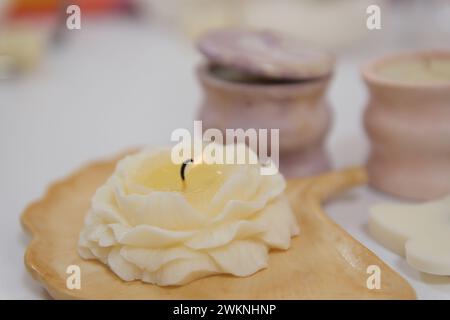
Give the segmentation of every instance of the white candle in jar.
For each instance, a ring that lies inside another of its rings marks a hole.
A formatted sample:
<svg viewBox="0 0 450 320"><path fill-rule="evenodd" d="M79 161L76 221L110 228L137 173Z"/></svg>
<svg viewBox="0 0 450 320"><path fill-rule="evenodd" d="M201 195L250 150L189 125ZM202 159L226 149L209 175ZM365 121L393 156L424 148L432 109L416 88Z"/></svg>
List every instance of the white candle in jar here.
<svg viewBox="0 0 450 320"><path fill-rule="evenodd" d="M378 75L387 79L409 83L450 83L450 58L446 57L432 56L417 56L413 57L406 57L403 59L398 59L384 63L377 67L375 71Z"/></svg>

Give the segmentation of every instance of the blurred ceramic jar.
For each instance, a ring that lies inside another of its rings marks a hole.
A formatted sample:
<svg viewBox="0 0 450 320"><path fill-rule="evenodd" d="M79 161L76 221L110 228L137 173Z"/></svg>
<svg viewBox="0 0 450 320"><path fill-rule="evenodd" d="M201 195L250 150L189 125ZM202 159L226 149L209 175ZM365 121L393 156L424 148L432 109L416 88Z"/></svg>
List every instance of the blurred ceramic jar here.
<svg viewBox="0 0 450 320"><path fill-rule="evenodd" d="M450 194L450 51L432 51L397 55L383 58L368 64L363 69L363 76L369 89L370 96L365 115L365 127L371 142L371 151L367 164L371 185L390 194L418 200L426 200Z"/></svg>
<svg viewBox="0 0 450 320"><path fill-rule="evenodd" d="M201 39L199 48L209 61L198 66L198 76L204 91L204 98L199 115L205 128L216 128L224 132L228 129L279 129L280 172L290 177L314 174L327 170L331 166L322 144L331 126L331 114L329 104L324 96L330 81L333 59L327 54L311 49L291 38L286 38L278 33L235 30L228 29L210 33Z"/></svg>

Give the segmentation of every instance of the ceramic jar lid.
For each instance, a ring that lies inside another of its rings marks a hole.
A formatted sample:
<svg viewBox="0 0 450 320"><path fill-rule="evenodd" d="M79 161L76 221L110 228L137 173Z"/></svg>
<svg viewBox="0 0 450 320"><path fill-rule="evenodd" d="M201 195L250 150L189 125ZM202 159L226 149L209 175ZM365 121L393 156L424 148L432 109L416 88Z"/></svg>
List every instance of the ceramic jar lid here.
<svg viewBox="0 0 450 320"><path fill-rule="evenodd" d="M212 63L264 78L300 80L322 77L331 73L334 63L334 57L330 54L313 47L295 38L274 31L256 31L237 29L221 29L208 33L199 39L198 46L200 52Z"/></svg>

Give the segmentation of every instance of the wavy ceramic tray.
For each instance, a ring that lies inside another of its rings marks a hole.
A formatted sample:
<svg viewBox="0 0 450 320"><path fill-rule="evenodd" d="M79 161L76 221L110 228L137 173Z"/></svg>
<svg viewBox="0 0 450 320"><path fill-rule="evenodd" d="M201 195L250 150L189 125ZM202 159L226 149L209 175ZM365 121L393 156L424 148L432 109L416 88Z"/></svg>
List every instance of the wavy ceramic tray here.
<svg viewBox="0 0 450 320"><path fill-rule="evenodd" d="M104 265L95 261L85 261L79 257L76 250L78 237L91 197L98 186L102 184L113 171L116 161L112 160L92 164L78 171L71 176L51 186L44 198L29 206L22 216L22 224L32 233L33 238L25 254L25 263L29 271L48 291L52 297L66 299L415 299L415 293L408 283L366 248L355 240L328 218L321 208L321 202L341 191L366 182L366 174L364 169L352 169L307 179L289 181L287 191L301 227L301 235L293 239L291 248L286 251L271 251L268 268L246 278L219 275L201 279L180 287L161 287L136 281L125 282L118 278ZM369 290L366 285L368 275L365 271L369 265L377 265L382 269L382 289ZM78 265L81 269L81 290L70 290L66 288L66 270L69 265Z"/></svg>

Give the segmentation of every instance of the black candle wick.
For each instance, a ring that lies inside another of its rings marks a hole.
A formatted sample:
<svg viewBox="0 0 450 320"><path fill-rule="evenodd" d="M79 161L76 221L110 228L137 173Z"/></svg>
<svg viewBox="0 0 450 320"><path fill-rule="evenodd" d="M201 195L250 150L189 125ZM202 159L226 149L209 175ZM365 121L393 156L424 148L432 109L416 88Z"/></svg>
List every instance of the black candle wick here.
<svg viewBox="0 0 450 320"><path fill-rule="evenodd" d="M189 160L185 160L182 164L180 170L181 179L184 181L185 179L185 170L187 166L189 163L193 163L193 159L187 159Z"/></svg>

